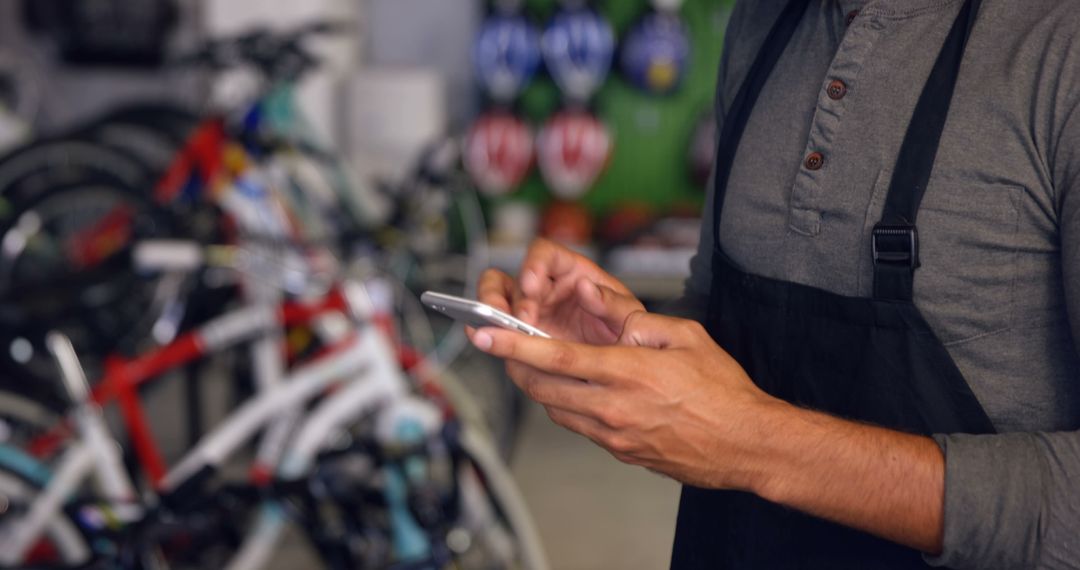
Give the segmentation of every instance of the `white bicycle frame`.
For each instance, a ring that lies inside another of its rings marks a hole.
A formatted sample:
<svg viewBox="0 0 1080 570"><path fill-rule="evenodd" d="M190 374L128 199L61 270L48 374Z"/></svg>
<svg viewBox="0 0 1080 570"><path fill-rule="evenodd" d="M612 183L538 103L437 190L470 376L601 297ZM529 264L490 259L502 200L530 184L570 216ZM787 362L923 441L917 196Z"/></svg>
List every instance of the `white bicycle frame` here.
<svg viewBox="0 0 1080 570"><path fill-rule="evenodd" d="M358 384L365 386L373 404L405 391L405 386L398 375L364 373L365 368L387 370L373 363L382 355L393 354L379 334L371 329L360 334L338 353L298 369L288 376L287 382L261 393L241 407L220 426L208 435L167 474L162 490L167 493L206 468L214 469L283 414L313 399L337 382L358 380ZM52 336L49 343L64 368L65 383L70 389L76 385L74 396L81 396L75 414L78 437L60 458L54 475L23 518L0 534L0 563L9 565L18 564L41 536L50 520L62 515L63 504L86 481L91 481L107 500L123 503L135 500L134 488L120 460L118 451L98 408L88 397L89 391L70 343L61 336Z"/></svg>
<svg viewBox="0 0 1080 570"><path fill-rule="evenodd" d="M328 438L354 423L359 418L407 397L407 383L397 363L393 347L375 327L367 327L338 352L294 371L283 383L266 389L233 413L224 423L204 437L166 476L161 489L165 495L207 469L216 470L241 447L291 411L296 410L337 384L343 385L303 419L303 424L286 449L276 475L282 479L301 479L309 473ZM21 520L0 532L0 564L16 565L47 531L51 522L63 514L63 504L84 482L91 481L104 498L119 504L136 502L133 485L123 467L116 445L97 405L90 401L88 385L73 349L67 339L58 335L50 337L50 345L60 366L67 390L78 403L74 411L77 439L63 454L52 478ZM502 502L510 524L521 543L527 569L546 570L547 565L537 534L524 502L492 447L466 427L461 441L487 477ZM263 568L269 561L288 522L280 510L267 503L262 510L259 521L227 568L238 570ZM248 319L249 328L239 328L234 320L231 332L218 322L218 342L249 336L252 319Z"/></svg>

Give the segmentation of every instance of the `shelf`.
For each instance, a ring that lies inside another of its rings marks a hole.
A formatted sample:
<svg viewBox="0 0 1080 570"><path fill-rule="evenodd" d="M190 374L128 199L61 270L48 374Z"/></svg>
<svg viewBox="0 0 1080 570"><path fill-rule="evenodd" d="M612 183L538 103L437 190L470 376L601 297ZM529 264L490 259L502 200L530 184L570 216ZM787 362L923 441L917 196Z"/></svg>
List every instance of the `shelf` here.
<svg viewBox="0 0 1080 570"><path fill-rule="evenodd" d="M691 249L622 248L613 251L602 260L598 260L595 248L576 248L580 253L597 262L620 280L639 298L651 301L676 299L682 295L685 280L689 274L689 261L695 251ZM525 248L520 246L492 246L488 252L491 266L513 274L517 274L525 255Z"/></svg>

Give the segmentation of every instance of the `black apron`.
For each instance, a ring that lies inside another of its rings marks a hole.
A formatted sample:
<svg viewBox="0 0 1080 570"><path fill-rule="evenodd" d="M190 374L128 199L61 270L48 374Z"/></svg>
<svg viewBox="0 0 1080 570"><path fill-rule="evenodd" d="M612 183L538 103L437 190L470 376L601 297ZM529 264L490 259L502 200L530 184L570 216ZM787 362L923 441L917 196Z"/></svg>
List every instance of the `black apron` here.
<svg viewBox="0 0 1080 570"><path fill-rule="evenodd" d="M931 172L968 35L978 9L978 0L966 0L947 38L917 104L898 157L881 222L873 228L874 298L845 297L807 286L747 274L736 267L717 246L712 258L713 281L706 325L717 344L734 356L762 390L791 403L911 433L993 433L994 427L947 352L912 302L912 282L918 263L918 239L914 221ZM903 569L928 567L917 551L770 503L751 494L683 487L672 561L674 569ZM728 176L742 132L760 91L811 1L791 0L773 27L736 97L722 128L717 156L713 236L718 236Z"/></svg>

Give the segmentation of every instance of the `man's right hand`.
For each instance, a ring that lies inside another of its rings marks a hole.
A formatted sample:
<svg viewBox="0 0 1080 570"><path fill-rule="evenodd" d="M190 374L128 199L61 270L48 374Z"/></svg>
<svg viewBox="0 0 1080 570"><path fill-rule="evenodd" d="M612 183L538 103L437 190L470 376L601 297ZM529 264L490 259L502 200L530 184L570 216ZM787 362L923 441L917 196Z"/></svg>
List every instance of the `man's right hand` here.
<svg viewBox="0 0 1080 570"><path fill-rule="evenodd" d="M619 338L627 317L635 311L643 311L644 307L622 283L585 257L565 247L544 239L537 239L530 246L516 281L505 273L494 269L487 269L481 277L478 288L479 301L511 314L559 339L598 345L612 344Z"/></svg>

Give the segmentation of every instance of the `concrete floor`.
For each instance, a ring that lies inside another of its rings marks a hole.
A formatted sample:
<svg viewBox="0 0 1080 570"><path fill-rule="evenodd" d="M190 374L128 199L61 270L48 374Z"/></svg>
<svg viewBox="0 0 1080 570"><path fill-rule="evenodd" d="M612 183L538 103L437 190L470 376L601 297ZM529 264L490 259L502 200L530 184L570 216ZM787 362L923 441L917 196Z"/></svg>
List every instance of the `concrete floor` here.
<svg viewBox="0 0 1080 570"><path fill-rule="evenodd" d="M541 533L553 570L655 570L668 568L679 492L679 484L643 469L620 463L588 440L554 425L540 408L530 408L512 466Z"/></svg>

